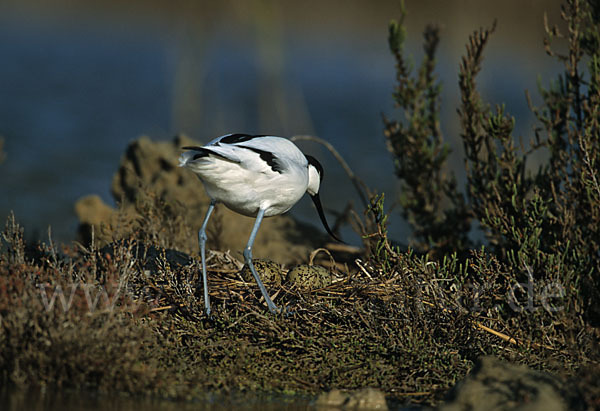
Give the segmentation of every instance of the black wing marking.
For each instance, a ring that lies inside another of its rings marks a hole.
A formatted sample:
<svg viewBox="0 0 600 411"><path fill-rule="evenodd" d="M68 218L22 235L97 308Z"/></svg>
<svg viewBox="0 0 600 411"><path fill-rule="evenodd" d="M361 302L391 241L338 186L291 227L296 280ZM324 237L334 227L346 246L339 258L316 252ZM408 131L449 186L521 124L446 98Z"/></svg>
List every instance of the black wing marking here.
<svg viewBox="0 0 600 411"><path fill-rule="evenodd" d="M207 157L210 153L209 151L201 147L197 146L185 146L187 147L182 147L182 149L189 150L197 151L197 153L193 156L192 160L196 160L200 158Z"/></svg>
<svg viewBox="0 0 600 411"><path fill-rule="evenodd" d="M239 147L247 149L259 154L260 158L268 164L274 172L283 173L283 168L278 159L273 153L268 151L262 150L252 147L243 146L239 146Z"/></svg>
<svg viewBox="0 0 600 411"><path fill-rule="evenodd" d="M205 147L193 146L186 146L181 149L197 151L197 153L193 156L192 160L196 160L211 155L217 156L229 161L233 161L233 160L226 157Z"/></svg>
<svg viewBox="0 0 600 411"><path fill-rule="evenodd" d="M244 142L260 137L264 137L267 135L253 135L238 133L234 133L236 134L231 134L226 136L219 140L217 144L219 143L230 144L235 144Z"/></svg>
<svg viewBox="0 0 600 411"><path fill-rule="evenodd" d="M275 172L282 173L284 169L277 157L271 152L238 144L241 143L246 142L259 137L265 137L268 135L253 135L238 133L225 136L216 142L215 145L220 145L220 143L232 145L252 151L258 154L262 160L266 162L269 167ZM198 153L194 155L193 160L208 156L210 154L215 155L230 161L232 160L212 150L211 151L210 146L201 147L195 146L182 147L182 148L197 151Z"/></svg>

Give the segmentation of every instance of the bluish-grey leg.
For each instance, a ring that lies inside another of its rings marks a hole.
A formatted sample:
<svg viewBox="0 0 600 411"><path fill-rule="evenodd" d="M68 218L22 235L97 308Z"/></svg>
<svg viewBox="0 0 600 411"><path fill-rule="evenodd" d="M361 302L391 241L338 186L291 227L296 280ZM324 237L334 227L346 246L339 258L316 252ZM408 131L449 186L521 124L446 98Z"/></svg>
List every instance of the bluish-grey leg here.
<svg viewBox="0 0 600 411"><path fill-rule="evenodd" d="M260 209L256 217L256 220L246 247L243 253L246 265L249 267L253 275L268 306L269 310L273 313L277 313L280 311L272 301L268 293L256 271L253 265L252 260L252 247L256 236L264 215L265 210Z"/></svg>
<svg viewBox="0 0 600 411"><path fill-rule="evenodd" d="M208 221L214 209L216 203L213 199L209 206L202 225L200 229L198 234L201 257L202 270L204 293L206 315L210 315L211 311L210 306L210 301L208 292L207 277L206 266L205 249L205 245L207 240L206 229Z"/></svg>

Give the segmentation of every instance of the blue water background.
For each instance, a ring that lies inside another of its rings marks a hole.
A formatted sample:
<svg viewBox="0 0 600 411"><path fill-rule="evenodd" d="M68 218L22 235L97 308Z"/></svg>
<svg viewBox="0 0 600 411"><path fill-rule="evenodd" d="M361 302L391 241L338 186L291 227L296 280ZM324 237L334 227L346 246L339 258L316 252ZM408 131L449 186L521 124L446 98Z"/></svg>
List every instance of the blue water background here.
<svg viewBox="0 0 600 411"><path fill-rule="evenodd" d="M392 208L398 193L392 160L385 147L381 114L398 117L390 97L395 80L394 62L387 48L387 21L397 16L397 2L352 2L365 10L365 22L360 18L361 10L353 10L352 18L332 9L303 11L295 22L267 13L267 17L246 18L222 12L190 22L186 15L154 13L151 18L136 18L133 12L107 11L99 17L95 12L56 13L44 18L47 8L4 8L0 16L0 137L4 138L5 161L0 166L0 219L13 210L30 237L44 237L50 224L55 240L68 241L74 237L77 223L72 204L85 194L98 193L108 204L115 204L110 194L111 178L128 143L144 134L161 141L183 132L203 142L228 132L270 133L282 135L313 134L332 142L353 169L373 189L386 192L387 206ZM545 83L558 72L558 65L543 53L541 14L528 25L513 21L522 10L500 17L498 32L489 43L479 83L484 98L491 103L505 103L508 110L518 118L516 135L524 135L527 143L535 122L527 107L523 91L529 88L537 102L536 81L539 74ZM442 107L442 128L454 151L450 165L461 181L464 176L456 110L459 103L456 73L468 32L493 21L494 8L483 7L467 19L459 11L474 3L456 1L455 13L437 16L443 25L437 72L443 84ZM343 171L330 154L317 144L301 143L302 148L320 158L327 171L321 196L326 207L341 211L350 200L360 214L362 205ZM421 32L435 2L428 2L430 8L413 6L407 51L420 61ZM390 220L392 236L403 242L411 234L395 209ZM298 219L318 223L311 202L305 199L291 211ZM348 227L342 232L351 243L360 242ZM536 2L525 2L525 8L534 7Z"/></svg>

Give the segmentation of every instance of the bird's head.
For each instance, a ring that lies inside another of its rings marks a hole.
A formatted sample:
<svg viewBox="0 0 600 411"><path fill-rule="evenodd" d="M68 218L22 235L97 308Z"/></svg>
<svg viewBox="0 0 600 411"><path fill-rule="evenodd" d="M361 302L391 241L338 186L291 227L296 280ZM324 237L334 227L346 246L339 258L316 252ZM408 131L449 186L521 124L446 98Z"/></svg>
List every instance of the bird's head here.
<svg viewBox="0 0 600 411"><path fill-rule="evenodd" d="M308 161L308 182L307 191L314 203L320 218L324 227L330 236L336 240L343 243L331 230L326 220L320 200L319 194L318 193L324 174L323 168L316 158L309 155L305 155Z"/></svg>
<svg viewBox="0 0 600 411"><path fill-rule="evenodd" d="M323 178L324 173L322 165L319 163L317 159L309 155L305 155L308 161L308 181L307 192L311 197L318 194L321 182Z"/></svg>

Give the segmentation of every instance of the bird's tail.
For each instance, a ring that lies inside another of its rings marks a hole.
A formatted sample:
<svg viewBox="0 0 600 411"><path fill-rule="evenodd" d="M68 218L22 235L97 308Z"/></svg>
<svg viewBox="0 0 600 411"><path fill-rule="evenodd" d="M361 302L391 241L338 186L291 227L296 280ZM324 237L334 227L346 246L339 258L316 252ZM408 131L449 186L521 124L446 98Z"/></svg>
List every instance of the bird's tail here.
<svg viewBox="0 0 600 411"><path fill-rule="evenodd" d="M192 146L194 147L181 147L184 149L189 150L181 154L179 158L179 167L183 167L187 165L191 162L200 158L209 156L209 151L202 147Z"/></svg>

